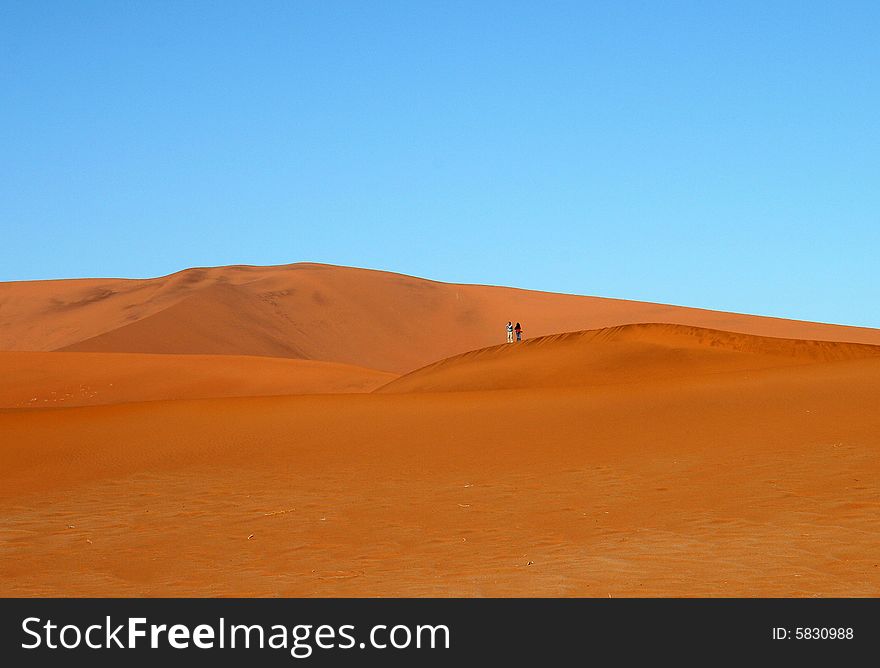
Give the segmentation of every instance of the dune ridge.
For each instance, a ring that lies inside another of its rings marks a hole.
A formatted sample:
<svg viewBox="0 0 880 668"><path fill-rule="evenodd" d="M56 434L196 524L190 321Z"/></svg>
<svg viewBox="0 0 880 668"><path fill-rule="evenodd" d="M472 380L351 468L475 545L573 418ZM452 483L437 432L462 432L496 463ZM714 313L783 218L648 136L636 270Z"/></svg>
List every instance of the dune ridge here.
<svg viewBox="0 0 880 668"><path fill-rule="evenodd" d="M670 323L641 323L540 337L513 344L503 344L472 351L441 360L404 375L375 390L381 392L462 391L603 384L665 379L678 380L688 376L746 371L793 365L850 360L880 356L880 346L852 343L766 337Z"/></svg>

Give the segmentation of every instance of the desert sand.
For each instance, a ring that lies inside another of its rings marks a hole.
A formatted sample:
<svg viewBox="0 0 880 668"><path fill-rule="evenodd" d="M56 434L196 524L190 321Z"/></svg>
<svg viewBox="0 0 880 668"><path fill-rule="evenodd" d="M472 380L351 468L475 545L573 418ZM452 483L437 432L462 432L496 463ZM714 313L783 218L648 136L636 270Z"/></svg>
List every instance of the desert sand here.
<svg viewBox="0 0 880 668"><path fill-rule="evenodd" d="M158 400L274 395L368 392L383 386L397 376L393 374L337 363L295 359L224 355L171 355L124 353L74 353L0 352L0 408L51 408Z"/></svg>
<svg viewBox="0 0 880 668"><path fill-rule="evenodd" d="M159 279L0 283L0 467L0 596L880 596L880 413L880 331L597 298L437 283L381 272L313 265L192 270ZM526 342L500 346L507 319L524 322Z"/></svg>

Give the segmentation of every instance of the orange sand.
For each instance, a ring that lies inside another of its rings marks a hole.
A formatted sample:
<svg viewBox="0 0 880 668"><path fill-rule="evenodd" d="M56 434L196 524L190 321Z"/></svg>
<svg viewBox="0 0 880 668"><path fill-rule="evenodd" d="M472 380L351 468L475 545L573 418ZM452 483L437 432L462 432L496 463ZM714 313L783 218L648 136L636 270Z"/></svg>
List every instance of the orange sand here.
<svg viewBox="0 0 880 668"><path fill-rule="evenodd" d="M217 334L191 357L57 353L0 355L0 365L20 375L0 386L5 406L16 405L16 388L50 392L72 382L132 382L106 405L0 409L0 596L216 596L880 596L880 535L875 524L880 505L880 357L873 346L764 338L707 329L729 319L741 329L805 339L810 331L862 343L880 342L879 332L646 305L530 293L492 287L430 285L479 297L497 313L512 310L498 295L520 299L557 320L612 318L616 308L624 325L650 307L702 319L691 327L651 324L571 334L476 351L410 373L370 394L206 397L209 392L265 394L282 388L290 363L292 392L365 390L392 377L352 368L349 386L340 367L315 363L302 386L303 361L217 356L231 342L268 341L260 323L232 331L216 321ZM323 293L328 302L294 325L304 333L295 343L302 356L331 355L393 371L447 344L407 338L423 307L402 297L417 279L310 265L302 269L227 269L227 274L306 274L325 288L352 274L373 285ZM101 325L34 312L27 323L0 324L3 340L55 348L73 345L68 327L95 330L110 323L106 302ZM397 332L372 353L358 341L345 348L361 298L377 311L364 338ZM449 346L465 345L471 336L498 341L498 322L482 334L480 313ZM454 306L438 293L425 299L448 316ZM553 311L583 299L581 314ZM161 285L150 285L141 296L163 299ZM73 308L96 309L113 296ZM323 318L328 336L312 335ZM46 289L21 283L23 293Z"/></svg>
<svg viewBox="0 0 880 668"><path fill-rule="evenodd" d="M0 407L52 408L169 399L213 398L217 397L368 392L396 378L391 374L337 363L247 356L134 354L130 353L76 353L0 352Z"/></svg>

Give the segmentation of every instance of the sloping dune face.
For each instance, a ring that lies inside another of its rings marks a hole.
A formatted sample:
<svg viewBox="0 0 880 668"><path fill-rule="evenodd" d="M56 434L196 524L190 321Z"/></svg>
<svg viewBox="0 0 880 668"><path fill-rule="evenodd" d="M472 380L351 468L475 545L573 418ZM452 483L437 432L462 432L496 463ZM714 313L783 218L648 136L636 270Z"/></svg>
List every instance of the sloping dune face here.
<svg viewBox="0 0 880 668"><path fill-rule="evenodd" d="M639 324L541 337L516 344L505 344L470 352L440 361L396 379L376 391L383 392L467 391L618 384L657 380L679 380L694 376L741 372L825 362L880 357L880 346L763 337L672 324Z"/></svg>
<svg viewBox="0 0 880 668"><path fill-rule="evenodd" d="M668 322L769 336L833 340L880 344L880 333L874 330L765 318L638 302L537 292L510 288L440 283L386 272L311 264L296 264L276 267L239 266L191 269L164 277L144 280L96 279L0 283L0 350L249 355L321 360L404 373L446 357L504 342L504 324L509 320L522 322L529 337L643 322Z"/></svg>
<svg viewBox="0 0 880 668"><path fill-rule="evenodd" d="M0 352L0 408L56 408L156 400L244 396L369 392L395 378L392 374L335 363L247 356L167 355L120 353L76 353Z"/></svg>

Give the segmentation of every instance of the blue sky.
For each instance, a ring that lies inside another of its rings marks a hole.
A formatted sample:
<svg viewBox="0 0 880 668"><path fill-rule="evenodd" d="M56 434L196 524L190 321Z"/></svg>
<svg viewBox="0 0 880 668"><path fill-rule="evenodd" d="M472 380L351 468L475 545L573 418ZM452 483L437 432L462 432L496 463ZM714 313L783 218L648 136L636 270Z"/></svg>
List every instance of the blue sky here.
<svg viewBox="0 0 880 668"><path fill-rule="evenodd" d="M192 266L315 261L392 270L441 280L498 284L880 327L880 84L880 2L424 2L49 2L0 0L0 280L94 276L152 277Z"/></svg>

